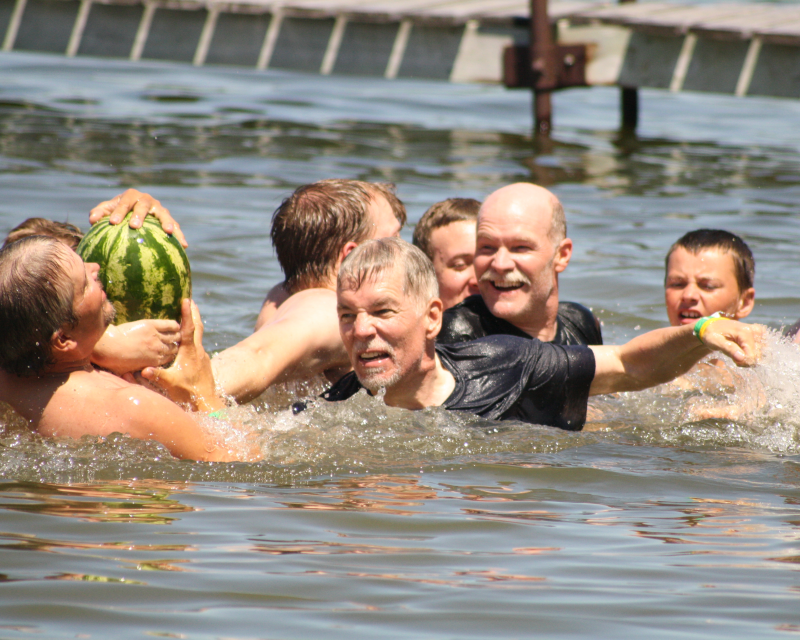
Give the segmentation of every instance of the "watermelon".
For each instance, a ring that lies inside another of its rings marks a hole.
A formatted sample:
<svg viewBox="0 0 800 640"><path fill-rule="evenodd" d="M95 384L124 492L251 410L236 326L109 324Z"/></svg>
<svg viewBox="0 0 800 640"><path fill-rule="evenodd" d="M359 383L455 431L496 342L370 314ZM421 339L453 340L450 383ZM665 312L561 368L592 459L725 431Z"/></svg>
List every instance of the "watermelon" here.
<svg viewBox="0 0 800 640"><path fill-rule="evenodd" d="M84 261L100 264L99 277L107 296L116 310L116 325L141 319L172 319L180 322L181 312L181 299L191 297L191 274L189 262L185 252L177 240L163 231L159 221L152 216L147 216L141 229L131 229L128 224L129 214L122 223L112 226L106 219L95 224L82 240L76 250Z"/></svg>

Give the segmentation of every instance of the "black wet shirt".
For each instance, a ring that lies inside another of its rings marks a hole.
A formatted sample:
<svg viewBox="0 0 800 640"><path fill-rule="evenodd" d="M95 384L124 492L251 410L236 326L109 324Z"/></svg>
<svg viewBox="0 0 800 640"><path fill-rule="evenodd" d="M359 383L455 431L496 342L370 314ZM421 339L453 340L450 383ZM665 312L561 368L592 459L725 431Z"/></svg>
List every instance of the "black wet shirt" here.
<svg viewBox="0 0 800 640"><path fill-rule="evenodd" d="M581 430L585 421L589 391L595 372L595 360L593 352L588 347L555 345L537 340L499 335L453 345L435 345L443 366L455 377L455 389L442 406L449 410L465 411L494 420L514 420L557 427L568 430ZM349 372L321 396L328 401L340 401L349 398L362 388L354 373Z"/></svg>
<svg viewBox="0 0 800 640"><path fill-rule="evenodd" d="M476 294L467 298L457 305L444 312L442 329L437 339L438 344L453 344L492 335L509 335L530 339L530 335L509 322L493 315L486 305L482 297ZM563 301L559 303L557 318L556 334L551 343L565 345L603 345L602 336L597 320L589 309L576 303Z"/></svg>

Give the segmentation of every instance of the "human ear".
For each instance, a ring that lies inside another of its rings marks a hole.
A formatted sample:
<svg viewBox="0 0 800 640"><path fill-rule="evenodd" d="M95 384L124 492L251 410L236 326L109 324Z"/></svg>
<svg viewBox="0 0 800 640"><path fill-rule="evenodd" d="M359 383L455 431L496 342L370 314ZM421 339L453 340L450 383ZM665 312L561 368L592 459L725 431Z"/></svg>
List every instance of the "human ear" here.
<svg viewBox="0 0 800 640"><path fill-rule="evenodd" d="M564 271L568 265L572 255L573 245L571 239L566 238L560 242L555 252L554 261L555 272L559 273Z"/></svg>
<svg viewBox="0 0 800 640"><path fill-rule="evenodd" d="M737 320L748 316L752 311L754 307L755 297L755 289L751 287L742 292L739 298L737 311L735 312L734 316Z"/></svg>
<svg viewBox="0 0 800 640"><path fill-rule="evenodd" d="M433 340L439 333L442 326L442 320L444 307L440 298L433 298L429 303L424 317L427 321L426 338Z"/></svg>
<svg viewBox="0 0 800 640"><path fill-rule="evenodd" d="M340 251L337 263L337 266L341 264L348 254L358 246L358 243L350 241L345 244Z"/></svg>
<svg viewBox="0 0 800 640"><path fill-rule="evenodd" d="M77 345L77 342L65 333L63 328L56 330L53 334L50 341L53 354L67 354L75 349Z"/></svg>

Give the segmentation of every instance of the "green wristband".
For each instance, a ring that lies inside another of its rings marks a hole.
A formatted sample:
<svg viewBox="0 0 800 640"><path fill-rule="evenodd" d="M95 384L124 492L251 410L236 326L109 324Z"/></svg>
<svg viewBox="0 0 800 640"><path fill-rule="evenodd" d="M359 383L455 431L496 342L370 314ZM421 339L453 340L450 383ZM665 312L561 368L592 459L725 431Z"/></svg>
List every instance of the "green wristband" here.
<svg viewBox="0 0 800 640"><path fill-rule="evenodd" d="M721 312L717 312L709 316L699 318L695 324L693 330L693 335L698 338L699 341L704 344L703 340L702 338L704 334L703 330L706 325L711 322L715 320L722 319L723 317Z"/></svg>
<svg viewBox="0 0 800 640"><path fill-rule="evenodd" d="M227 412L224 410L216 410L207 414L208 417L215 419L223 419L227 418Z"/></svg>

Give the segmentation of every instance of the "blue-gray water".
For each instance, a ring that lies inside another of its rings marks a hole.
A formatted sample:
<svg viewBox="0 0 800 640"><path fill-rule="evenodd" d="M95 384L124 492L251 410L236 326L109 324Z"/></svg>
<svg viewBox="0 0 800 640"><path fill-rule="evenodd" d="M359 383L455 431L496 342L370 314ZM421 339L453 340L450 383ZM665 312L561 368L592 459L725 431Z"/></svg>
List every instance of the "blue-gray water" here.
<svg viewBox="0 0 800 640"><path fill-rule="evenodd" d="M434 411L415 413L389 409L370 398L293 417L279 407L244 415L261 437L265 460L254 464L198 464L172 460L162 447L121 437L57 442L32 437L9 420L0 442L0 638L507 638L532 637L765 638L800 633L798 413L800 358L794 348L774 341L767 363L743 378L740 392L723 401L744 403L748 389L761 382L770 388L767 407L736 422L689 422L687 410L700 400L650 392L597 402L605 418L589 432L573 434L520 425L490 425ZM778 327L800 318L797 203L800 198L800 102L644 92L638 138L619 138L616 90L573 90L557 95L554 141L548 149L532 147L529 95L493 87L339 78L3 53L0 64L0 231L32 215L68 219L86 228L88 208L132 185L151 192L173 211L189 237L196 296L206 321L206 348L224 348L249 334L265 291L281 277L267 237L272 210L297 185L330 176L394 181L414 222L431 203L455 195L481 198L501 184L530 179L553 189L564 202L576 253L561 281L563 297L590 305L603 320L608 343L663 325L663 254L680 234L701 226L725 227L744 236L757 256L757 305L751 319Z"/></svg>

